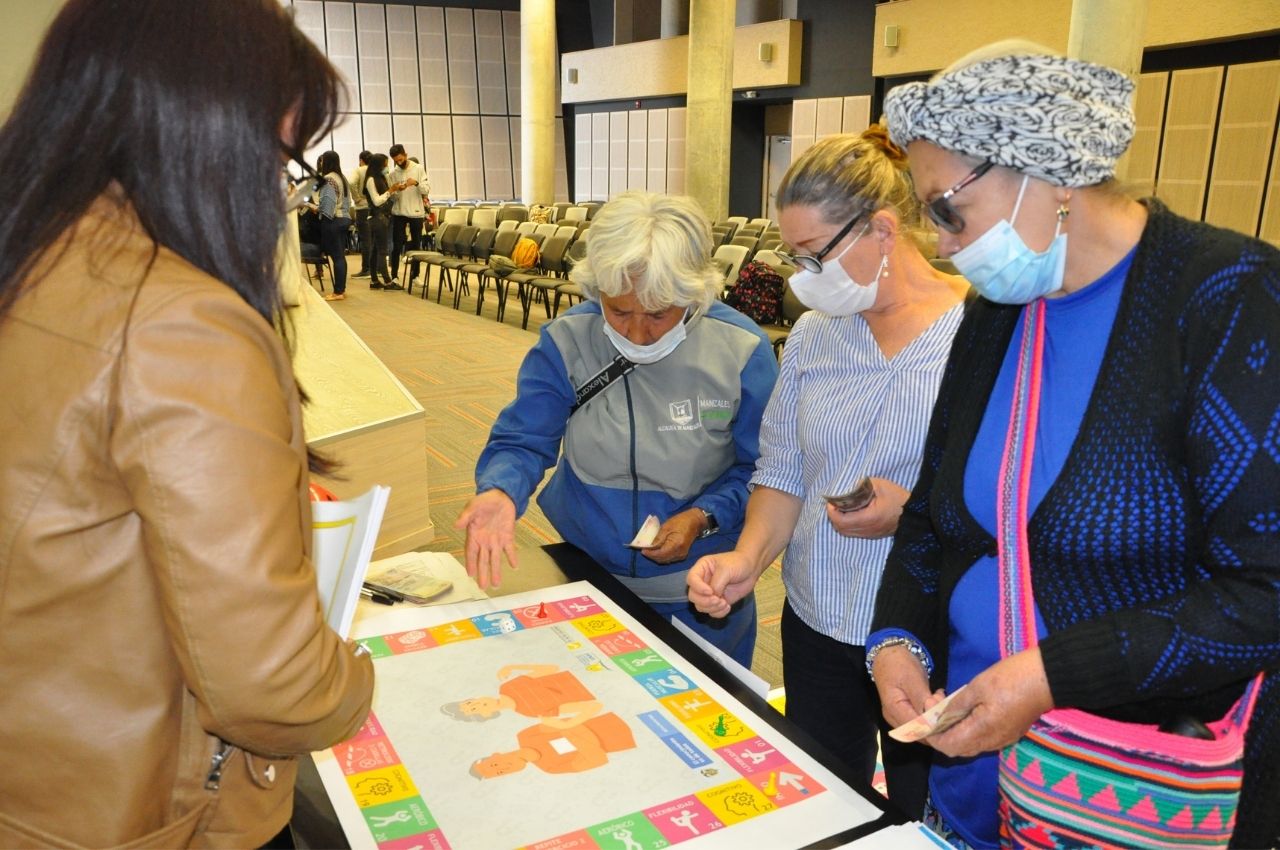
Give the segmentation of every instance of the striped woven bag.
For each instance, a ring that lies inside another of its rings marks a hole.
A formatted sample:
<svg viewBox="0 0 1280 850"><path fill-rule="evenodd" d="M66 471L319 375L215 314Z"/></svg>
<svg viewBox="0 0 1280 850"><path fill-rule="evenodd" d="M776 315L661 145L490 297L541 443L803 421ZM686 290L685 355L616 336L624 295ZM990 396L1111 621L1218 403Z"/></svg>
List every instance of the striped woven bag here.
<svg viewBox="0 0 1280 850"><path fill-rule="evenodd" d="M1001 751L999 768L1001 846L1063 849L1084 847L1195 848L1226 847L1233 831L1242 778L1244 735L1263 676L1259 673L1227 716L1210 725L1213 741L1161 732L1153 725L1118 722L1074 709L1054 709L1041 717L1021 740ZM1023 337L1015 381L1013 408L1001 466L997 501L1002 657L1037 644L1027 532L1027 504L1039 402L1044 331L1044 304L1042 299L1024 309Z"/></svg>

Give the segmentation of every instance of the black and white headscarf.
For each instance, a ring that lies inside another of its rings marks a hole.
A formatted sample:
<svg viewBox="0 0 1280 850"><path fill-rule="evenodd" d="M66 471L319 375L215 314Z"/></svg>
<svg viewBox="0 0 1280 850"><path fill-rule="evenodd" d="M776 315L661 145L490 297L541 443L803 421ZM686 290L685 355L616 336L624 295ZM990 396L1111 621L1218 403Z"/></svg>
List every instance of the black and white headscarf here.
<svg viewBox="0 0 1280 850"><path fill-rule="evenodd" d="M1065 187L1091 186L1114 176L1116 162L1130 144L1136 128L1132 105L1133 82L1116 70L1091 63L1050 55L1022 54L986 59L946 74L928 83L908 83L892 89L886 97L884 109L891 138L900 148L920 138L948 150L966 154Z"/></svg>

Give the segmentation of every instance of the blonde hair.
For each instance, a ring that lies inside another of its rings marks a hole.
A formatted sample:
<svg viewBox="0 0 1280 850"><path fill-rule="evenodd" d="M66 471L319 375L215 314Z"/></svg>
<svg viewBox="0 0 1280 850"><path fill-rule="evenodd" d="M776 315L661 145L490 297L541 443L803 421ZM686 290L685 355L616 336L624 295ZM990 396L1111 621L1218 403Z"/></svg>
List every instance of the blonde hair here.
<svg viewBox="0 0 1280 850"><path fill-rule="evenodd" d="M920 248L926 244L929 231L904 152L890 141L886 129L880 124L874 124L861 134L843 134L827 137L806 150L789 168L782 180L777 193L777 205L780 210L793 205L813 206L827 223L842 226L856 215L869 214L884 209L891 209L897 214L901 229Z"/></svg>
<svg viewBox="0 0 1280 850"><path fill-rule="evenodd" d="M711 262L711 225L695 201L689 197L634 191L618 195L602 207L592 221L586 256L571 272L570 279L581 286L587 298L598 301L601 294L611 297L633 292L645 310L660 310L672 306L708 308L716 298L724 280Z"/></svg>

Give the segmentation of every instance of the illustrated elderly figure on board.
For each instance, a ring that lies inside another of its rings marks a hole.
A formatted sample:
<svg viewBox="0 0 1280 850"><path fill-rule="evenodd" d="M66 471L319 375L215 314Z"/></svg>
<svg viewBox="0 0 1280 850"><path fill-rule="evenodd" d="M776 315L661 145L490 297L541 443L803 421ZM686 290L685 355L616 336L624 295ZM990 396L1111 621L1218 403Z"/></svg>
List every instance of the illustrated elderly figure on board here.
<svg viewBox="0 0 1280 850"><path fill-rule="evenodd" d="M695 612L685 597L686 573L700 555L732 548L742 527L749 479L757 457L760 419L778 371L767 337L748 319L716 299L724 282L710 261L710 224L691 198L631 191L605 204L593 222L587 255L571 272L588 299L542 327L539 339L520 367L515 400L498 416L476 470L477 493L457 521L467 531L466 568L485 586L499 583L503 558L516 566L515 523L550 465L557 469L539 496L539 506L563 538L580 548L664 616L676 616L741 663L750 665L756 627L754 597L742 598L728 617L717 620ZM655 538L646 548L628 548L650 514L661 523Z"/></svg>
<svg viewBox="0 0 1280 850"><path fill-rule="evenodd" d="M1280 492L1280 358L1280 253L1258 240L1179 217L1153 198L1137 203L1114 186L1114 167L1133 136L1132 82L1117 71L1023 44L1001 44L964 58L932 80L892 89L884 104L890 133L908 151L919 194L940 231L939 248L982 295L961 325L935 407L921 477L904 509L879 594L867 658L890 723L901 724L952 695L927 743L935 749L929 819L955 845L976 847L1061 841L1074 845L1271 847L1280 837L1280 703L1274 677L1259 675L1280 663L1280 546L1276 545L1276 494Z"/></svg>

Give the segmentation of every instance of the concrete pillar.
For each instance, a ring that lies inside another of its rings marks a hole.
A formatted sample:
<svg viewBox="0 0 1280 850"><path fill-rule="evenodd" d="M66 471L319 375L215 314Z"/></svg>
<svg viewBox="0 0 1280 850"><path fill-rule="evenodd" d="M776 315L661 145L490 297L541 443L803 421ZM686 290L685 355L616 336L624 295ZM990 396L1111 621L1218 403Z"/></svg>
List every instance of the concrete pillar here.
<svg viewBox="0 0 1280 850"><path fill-rule="evenodd" d="M554 202L555 155L555 103L558 69L555 22L555 0L521 0L520 11L521 45L521 199L525 204Z"/></svg>
<svg viewBox="0 0 1280 850"><path fill-rule="evenodd" d="M662 0L660 20L660 38L668 38L687 35L689 30L689 0Z"/></svg>
<svg viewBox="0 0 1280 850"><path fill-rule="evenodd" d="M713 221L727 217L730 168L730 141L732 126L732 87L735 4L721 0L691 0L690 13L686 144L686 192L702 205L704 211Z"/></svg>
<svg viewBox="0 0 1280 850"><path fill-rule="evenodd" d="M1143 49L1142 40L1147 14L1148 0L1073 0L1067 51L1069 57L1115 68L1137 82L1141 67ZM1127 178L1128 153L1118 161L1116 176L1121 182Z"/></svg>

